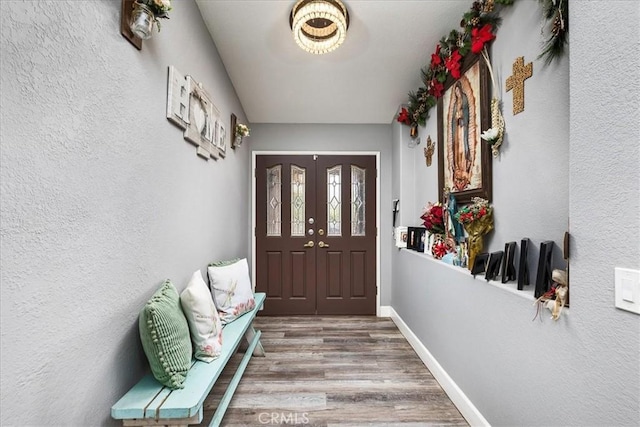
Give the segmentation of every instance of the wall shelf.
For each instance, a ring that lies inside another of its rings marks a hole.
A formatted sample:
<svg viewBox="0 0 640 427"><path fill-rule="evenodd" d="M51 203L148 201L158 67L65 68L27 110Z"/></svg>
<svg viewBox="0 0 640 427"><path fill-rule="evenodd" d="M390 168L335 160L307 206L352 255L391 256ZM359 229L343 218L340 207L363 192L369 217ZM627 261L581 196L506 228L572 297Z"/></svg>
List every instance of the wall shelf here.
<svg viewBox="0 0 640 427"><path fill-rule="evenodd" d="M520 291L516 289L517 283L515 282L509 282L504 284L500 281L490 280L492 281L487 281L484 276L478 275L475 277L470 274L469 270L437 260L430 254L418 252L404 248L400 249L419 258L436 264L439 266L451 269L457 271L458 273L481 283L487 284L525 299L533 302L537 301L533 294L534 292L534 285L530 284L527 289Z"/></svg>

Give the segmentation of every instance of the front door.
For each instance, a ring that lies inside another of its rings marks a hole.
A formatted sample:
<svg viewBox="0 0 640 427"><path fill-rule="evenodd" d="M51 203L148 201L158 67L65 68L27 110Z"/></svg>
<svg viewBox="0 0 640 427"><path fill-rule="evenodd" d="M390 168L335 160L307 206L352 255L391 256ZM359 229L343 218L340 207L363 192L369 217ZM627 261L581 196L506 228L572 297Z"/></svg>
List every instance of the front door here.
<svg viewBox="0 0 640 427"><path fill-rule="evenodd" d="M375 315L376 311L376 156L342 155L259 155L256 160L256 291L267 293L264 314L274 315L313 314Z"/></svg>

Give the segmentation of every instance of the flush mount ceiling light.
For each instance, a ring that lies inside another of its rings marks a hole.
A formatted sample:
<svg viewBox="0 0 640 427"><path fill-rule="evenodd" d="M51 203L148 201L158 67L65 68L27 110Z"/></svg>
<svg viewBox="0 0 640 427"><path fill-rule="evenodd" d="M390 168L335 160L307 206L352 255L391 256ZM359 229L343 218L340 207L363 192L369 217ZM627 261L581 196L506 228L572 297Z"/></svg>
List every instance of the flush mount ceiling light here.
<svg viewBox="0 0 640 427"><path fill-rule="evenodd" d="M349 16L345 5L339 0L298 0L291 10L290 19L290 26L296 43L305 51L315 54L322 54L330 52L336 49L344 42L349 24Z"/></svg>

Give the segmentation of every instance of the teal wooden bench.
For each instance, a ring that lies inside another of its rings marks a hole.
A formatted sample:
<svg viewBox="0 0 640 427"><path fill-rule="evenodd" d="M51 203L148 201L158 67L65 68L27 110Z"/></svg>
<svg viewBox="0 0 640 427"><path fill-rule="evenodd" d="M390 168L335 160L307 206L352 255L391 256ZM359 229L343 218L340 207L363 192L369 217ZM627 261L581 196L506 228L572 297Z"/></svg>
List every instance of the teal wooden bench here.
<svg viewBox="0 0 640 427"><path fill-rule="evenodd" d="M122 420L124 426L183 426L201 423L203 418L203 403L229 360L236 351L243 338L247 341L248 347L213 416L210 426L219 426L228 406L252 355L264 356L264 350L260 342L261 332L254 329L252 324L257 313L263 306L266 295L262 293L255 293L256 308L223 327L223 343L222 354L215 360L210 363L194 360L186 378L183 389L173 390L161 384L150 374L145 376L116 403L111 408L111 418Z"/></svg>

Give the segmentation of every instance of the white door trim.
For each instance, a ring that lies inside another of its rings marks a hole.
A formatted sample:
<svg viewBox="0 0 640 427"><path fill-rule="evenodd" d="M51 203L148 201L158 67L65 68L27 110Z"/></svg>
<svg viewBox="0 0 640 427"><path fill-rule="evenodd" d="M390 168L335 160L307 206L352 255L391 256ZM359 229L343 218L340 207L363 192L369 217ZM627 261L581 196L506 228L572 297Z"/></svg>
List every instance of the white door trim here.
<svg viewBox="0 0 640 427"><path fill-rule="evenodd" d="M251 242L252 264L251 268L252 278L256 278L256 217L255 212L256 208L255 204L256 190L256 160L258 155L342 155L346 156L353 155L376 155L376 168L377 172L376 181L376 228L377 232L376 239L376 286L377 290L376 303L376 316L381 317L381 312L380 297L381 293L380 284L380 208L381 204L380 197L380 151L252 151L252 169L251 210Z"/></svg>

